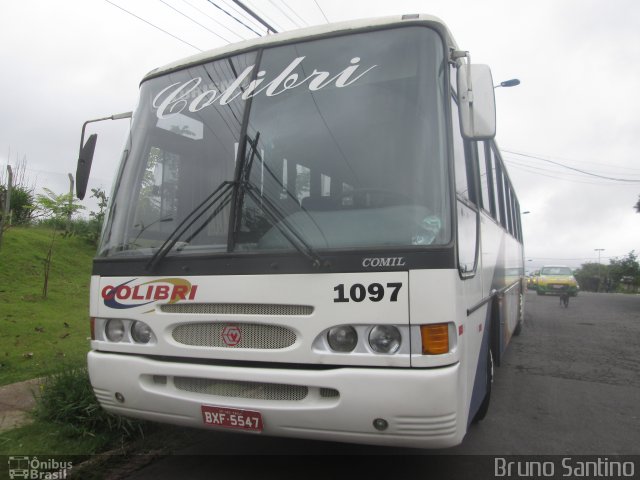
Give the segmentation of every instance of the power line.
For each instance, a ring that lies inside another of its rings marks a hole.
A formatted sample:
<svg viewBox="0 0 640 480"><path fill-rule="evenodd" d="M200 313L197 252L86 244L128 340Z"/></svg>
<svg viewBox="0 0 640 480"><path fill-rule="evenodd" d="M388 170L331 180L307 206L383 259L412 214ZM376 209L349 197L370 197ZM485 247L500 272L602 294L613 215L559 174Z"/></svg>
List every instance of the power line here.
<svg viewBox="0 0 640 480"><path fill-rule="evenodd" d="M314 0L315 3L317 7L320 11L324 18L326 22L326 23L330 23L329 19L328 19L323 10L319 4L317 0Z"/></svg>
<svg viewBox="0 0 640 480"><path fill-rule="evenodd" d="M251 9L261 17L268 20L268 16L262 11L257 7L253 1L249 2L250 1L246 0L244 2L247 6L251 7ZM276 31L285 31L286 29L284 28L279 24L271 19L271 20L268 21L278 30ZM232 0L230 1L234 1L236 0Z"/></svg>
<svg viewBox="0 0 640 480"><path fill-rule="evenodd" d="M557 176L560 175L570 175L577 176L582 174L565 173L555 170L541 168L516 162L514 160L502 157L510 169L513 168L521 170L541 176L560 181L592 185L607 186L615 185L616 183L612 181L585 181L573 178L567 178L563 176ZM543 171L557 174L555 175L541 173ZM628 186L636 186L632 184L628 184ZM584 178L583 174L581 178Z"/></svg>
<svg viewBox="0 0 640 480"><path fill-rule="evenodd" d="M276 0L269 0L272 5L279 11L292 23L298 28L301 28L301 25L300 25L284 11L284 9L279 6L275 1Z"/></svg>
<svg viewBox="0 0 640 480"><path fill-rule="evenodd" d="M268 20L278 31L285 31L286 29L281 26L278 22L273 21L273 19L269 20L269 16L264 14L266 13L255 5L257 4L252 0L250 2L249 0L245 0L244 3L249 6L250 6L253 11L263 18ZM230 1L234 1L236 0L232 0Z"/></svg>
<svg viewBox="0 0 640 480"><path fill-rule="evenodd" d="M601 175L583 170L563 164L562 163L532 155L513 151L505 150L501 150L504 152L513 154L549 163L571 170L581 173L585 175L591 176L608 180L620 182L636 183L640 183L640 180L625 179L612 177Z"/></svg>
<svg viewBox="0 0 640 480"><path fill-rule="evenodd" d="M553 167L547 168L539 166L535 166L531 163L524 163L519 161L522 159L509 158L505 155L503 155L504 160L510 164L517 165L523 168L530 168L533 173L539 173L539 171L543 171L552 173L558 175L552 178L560 179L557 176L565 176L585 178L585 174L581 172L568 172ZM599 183L587 182L580 182L583 183L588 183L598 185L612 185L616 180L601 179L605 181ZM632 186L635 179L628 179ZM635 176L640 175L635 173L631 173L627 175ZM507 153L511 157L512 155L509 151L501 150ZM534 158L544 160L535 155ZM610 177L614 173L607 173ZM604 164L596 164L600 166ZM640 181L640 179L636 180Z"/></svg>
<svg viewBox="0 0 640 480"><path fill-rule="evenodd" d="M208 14L204 11L186 0L181 1L186 4L192 8L196 10L201 14L205 16L224 29L243 40L247 39L238 33L232 30L216 19Z"/></svg>
<svg viewBox="0 0 640 480"><path fill-rule="evenodd" d="M186 18L219 38L228 43L231 43L231 41L214 31L210 29L184 13L173 6L169 4L164 0L158 0L162 3L173 10Z"/></svg>
<svg viewBox="0 0 640 480"><path fill-rule="evenodd" d="M260 24L256 20L251 17L247 16L245 12L235 5L232 0L220 0L224 6L226 8L242 18L255 28L259 29L264 27Z"/></svg>
<svg viewBox="0 0 640 480"><path fill-rule="evenodd" d="M256 31L241 20L239 19L235 16L231 14L226 10L221 7L211 0L206 0L215 7L220 10L227 15L246 28L251 31L255 34L260 37L263 36L258 32Z"/></svg>
<svg viewBox="0 0 640 480"><path fill-rule="evenodd" d="M233 0L234 3L243 9L243 10L273 33L278 33L278 31L276 30L260 16L251 9L244 4L239 0Z"/></svg>
<svg viewBox="0 0 640 480"><path fill-rule="evenodd" d="M116 4L109 0L104 1L114 6L128 14L145 23L155 28L177 40L201 52L204 51L203 50L190 43L183 39L169 32L139 16L131 12Z"/></svg>
<svg viewBox="0 0 640 480"><path fill-rule="evenodd" d="M302 18L296 11L289 6L285 0L281 0L282 4L288 8L305 26L309 26L309 23Z"/></svg>

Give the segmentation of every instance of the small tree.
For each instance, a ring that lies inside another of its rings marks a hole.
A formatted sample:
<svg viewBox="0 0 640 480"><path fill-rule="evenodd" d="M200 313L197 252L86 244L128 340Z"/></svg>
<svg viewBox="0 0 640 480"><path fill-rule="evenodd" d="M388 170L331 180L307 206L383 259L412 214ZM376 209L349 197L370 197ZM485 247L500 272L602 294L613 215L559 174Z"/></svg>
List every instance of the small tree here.
<svg viewBox="0 0 640 480"><path fill-rule="evenodd" d="M581 290L590 291L598 291L601 284L608 275L608 266L595 262L589 262L581 265L579 269L575 271L574 275L578 282Z"/></svg>
<svg viewBox="0 0 640 480"><path fill-rule="evenodd" d="M92 244L97 245L102 228L108 203L108 198L104 190L97 188L93 188L91 197L98 199L98 212L90 212L89 232L87 233L86 237Z"/></svg>
<svg viewBox="0 0 640 480"><path fill-rule="evenodd" d="M46 256L43 260L44 266L44 274L43 297L46 298L48 291L48 284L52 258L53 247L58 229L63 228L67 228L67 219L72 216L80 210L85 209L71 193L57 195L49 189L43 188L47 195L38 194L36 198L37 209L43 217L48 218L53 222L53 229L51 241ZM65 235L72 234L68 230Z"/></svg>
<svg viewBox="0 0 640 480"><path fill-rule="evenodd" d="M611 259L609 268L612 281L616 287L621 283L625 283L634 287L640 283L640 265L637 260L637 256L633 250L624 257L620 259L616 258ZM625 282L621 281L625 278Z"/></svg>
<svg viewBox="0 0 640 480"><path fill-rule="evenodd" d="M40 216L51 220L55 230L63 228L67 228L67 219L71 217L81 210L85 209L84 205L79 204L79 200L73 197L72 193L60 194L56 194L51 190L47 188L42 188L47 195L39 194L36 197L36 207Z"/></svg>

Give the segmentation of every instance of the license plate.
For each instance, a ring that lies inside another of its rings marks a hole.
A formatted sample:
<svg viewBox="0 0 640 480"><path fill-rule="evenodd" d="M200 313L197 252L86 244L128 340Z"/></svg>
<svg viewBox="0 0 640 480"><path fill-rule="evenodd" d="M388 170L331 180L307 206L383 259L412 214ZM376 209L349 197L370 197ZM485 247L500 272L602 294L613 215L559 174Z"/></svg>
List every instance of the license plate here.
<svg viewBox="0 0 640 480"><path fill-rule="evenodd" d="M562 289L565 287L562 285L554 285L553 288L556 289Z"/></svg>
<svg viewBox="0 0 640 480"><path fill-rule="evenodd" d="M214 406L206 405L202 405L201 408L203 419L205 425L250 431L261 432L263 428L262 418L260 412L254 411Z"/></svg>

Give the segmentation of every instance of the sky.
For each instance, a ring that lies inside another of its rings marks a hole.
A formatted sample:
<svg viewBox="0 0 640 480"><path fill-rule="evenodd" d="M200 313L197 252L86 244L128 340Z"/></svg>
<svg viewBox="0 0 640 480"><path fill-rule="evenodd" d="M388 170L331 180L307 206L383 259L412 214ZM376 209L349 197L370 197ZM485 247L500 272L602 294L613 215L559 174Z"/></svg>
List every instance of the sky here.
<svg viewBox="0 0 640 480"><path fill-rule="evenodd" d="M640 2L633 0L449 0L437 1L391 0L244 0L279 31L332 22L409 13L427 13L441 18L448 26L461 49L470 51L472 62L490 65L495 83L517 77L522 83L515 88L496 88L497 140L524 213L523 225L527 271L549 264L578 265L624 257L633 250L640 254L640 214L633 208L640 195ZM24 181L40 194L44 185L61 194L69 190L68 173L75 174L82 122L135 109L140 79L150 70L198 52L256 36L220 9L236 14L232 0L26 0L0 1L0 61L3 69L0 78L0 182L6 182L6 165L24 164ZM127 119L92 124L88 131L99 135L89 188L111 189L128 126ZM87 211L97 210L95 200L84 201ZM241 20L260 33L265 32L245 17Z"/></svg>

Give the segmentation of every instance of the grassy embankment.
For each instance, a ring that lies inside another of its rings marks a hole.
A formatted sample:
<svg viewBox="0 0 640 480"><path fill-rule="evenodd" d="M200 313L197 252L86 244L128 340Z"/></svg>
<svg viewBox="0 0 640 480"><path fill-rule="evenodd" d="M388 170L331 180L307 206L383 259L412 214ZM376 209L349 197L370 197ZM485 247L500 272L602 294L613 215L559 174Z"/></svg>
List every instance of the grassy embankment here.
<svg viewBox="0 0 640 480"><path fill-rule="evenodd" d="M92 259L96 249L80 237L63 238L57 233L54 243L47 298L43 298L44 264L53 234L51 229L31 227L27 228L13 228L5 232L0 250L0 386L33 378L41 378L40 397L33 415L33 423L0 433L0 455L79 455L75 461L115 448L119 454L129 454L164 451L190 433L182 430L145 424L110 415L100 408L91 390L86 370L86 354L89 349L89 288ZM95 478L99 478L104 466L93 464L86 468L97 471ZM106 460L102 462L113 467L115 460Z"/></svg>
<svg viewBox="0 0 640 480"><path fill-rule="evenodd" d="M84 367L89 346L88 297L92 258L96 248L79 237L64 238L57 233L53 246L47 298L43 298L44 274L44 262L52 239L53 231L45 228L25 227L5 231L0 249L0 386L29 379L44 377L63 370ZM0 434L0 454L9 455L21 452L26 454L49 453L82 454L92 452L100 447L101 440L77 435L73 438L58 424L36 419L34 423Z"/></svg>
<svg viewBox="0 0 640 480"><path fill-rule="evenodd" d="M85 364L85 357L89 347L89 286L91 270L91 263L96 248L79 237L63 238L58 234L54 240L47 299L43 297L44 274L44 263L52 237L52 230L32 227L27 228L13 228L5 232L0 250L0 386L28 379L45 376L59 370L62 365L77 367Z"/></svg>

